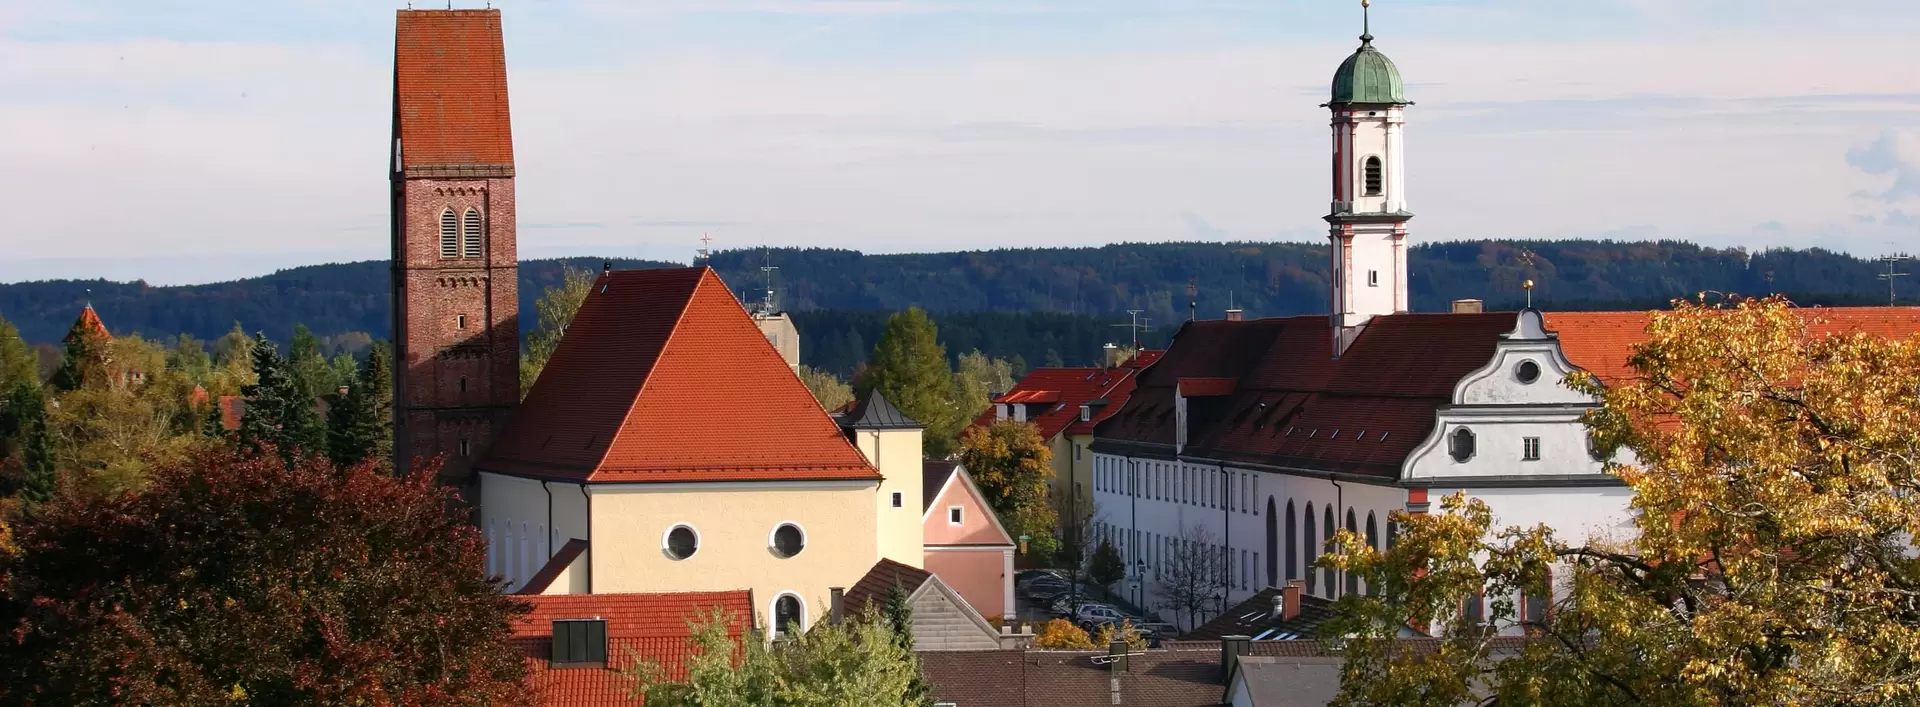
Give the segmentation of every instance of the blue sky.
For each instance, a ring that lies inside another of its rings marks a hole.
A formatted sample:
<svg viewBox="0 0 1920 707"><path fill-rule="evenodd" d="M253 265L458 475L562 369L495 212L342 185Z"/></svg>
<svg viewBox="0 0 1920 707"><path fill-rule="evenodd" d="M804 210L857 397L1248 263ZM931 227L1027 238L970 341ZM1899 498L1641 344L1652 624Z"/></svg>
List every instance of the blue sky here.
<svg viewBox="0 0 1920 707"><path fill-rule="evenodd" d="M826 245L884 252L1203 239L1315 240L1327 204L1324 90L1359 30L1358 2L1311 0L503 0L518 167L522 255L613 255L685 260L706 231L719 247ZM1545 237L1681 238L1726 247L1824 246L1864 254L1920 249L1920 51L1920 4L1887 0L1811 4L1800 0L1377 0L1373 32L1409 82L1409 193L1416 239ZM170 283L215 281L308 263L385 257L384 147L389 115L393 3L352 0L115 1L0 4L0 281L93 276Z"/></svg>

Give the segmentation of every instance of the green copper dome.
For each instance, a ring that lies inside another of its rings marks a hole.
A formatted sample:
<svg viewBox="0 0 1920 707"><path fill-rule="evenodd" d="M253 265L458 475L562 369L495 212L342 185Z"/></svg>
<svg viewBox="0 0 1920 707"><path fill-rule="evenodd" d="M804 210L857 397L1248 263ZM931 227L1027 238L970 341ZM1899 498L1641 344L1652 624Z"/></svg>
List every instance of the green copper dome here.
<svg viewBox="0 0 1920 707"><path fill-rule="evenodd" d="M1371 45L1371 34L1364 34L1359 49L1340 66L1333 79L1331 103L1406 104L1402 79L1393 62Z"/></svg>

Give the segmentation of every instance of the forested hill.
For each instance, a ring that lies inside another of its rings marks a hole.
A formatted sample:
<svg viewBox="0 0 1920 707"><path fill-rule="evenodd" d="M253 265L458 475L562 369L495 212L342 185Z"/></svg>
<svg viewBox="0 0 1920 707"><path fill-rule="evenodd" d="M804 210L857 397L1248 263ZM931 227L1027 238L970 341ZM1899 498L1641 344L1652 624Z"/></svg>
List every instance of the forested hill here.
<svg viewBox="0 0 1920 707"><path fill-rule="evenodd" d="M1095 355L1079 340L1126 339L1126 330L1106 328L1128 320L1128 309L1139 309L1157 327L1186 319L1187 282L1198 284L1201 317L1218 317L1230 299L1252 317L1324 311L1329 262L1319 243L1125 243L1096 248L1057 248L886 255L823 249L742 250L716 253L711 261L735 290L757 300L765 279L760 266L771 260L781 305L817 322L807 338L839 336L829 347L846 348L857 342L840 333L869 328L872 317L857 311L888 312L916 304L934 312L1050 313L1088 315L1040 322L1023 317L995 318L992 326L1063 326L1078 332L1059 332L1062 355L1075 360ZM1687 243L1586 241L1425 243L1411 249L1411 286L1415 311L1438 311L1455 298L1480 298L1494 308L1518 306L1525 278L1536 280L1535 305L1563 309L1650 307L1704 290L1739 293L1786 292L1807 303L1884 304L1885 282L1875 277L1877 263L1819 249L1758 252L1704 248ZM211 340L238 322L282 341L297 321L324 335L354 331L385 337L389 327L388 262L372 261L302 267L238 281L175 288L99 281L52 281L0 285L0 316L16 323L30 342L56 342L89 298L113 331L168 336L183 332ZM521 311L568 266L598 269L598 258L528 261L521 267ZM668 263L616 260L616 268L659 267Z"/></svg>

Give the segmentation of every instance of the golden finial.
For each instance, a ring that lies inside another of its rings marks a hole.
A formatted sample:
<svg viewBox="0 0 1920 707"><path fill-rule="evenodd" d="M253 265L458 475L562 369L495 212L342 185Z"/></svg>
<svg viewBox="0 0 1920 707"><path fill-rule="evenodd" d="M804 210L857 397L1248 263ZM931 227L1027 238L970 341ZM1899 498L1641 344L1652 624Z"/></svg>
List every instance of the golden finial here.
<svg viewBox="0 0 1920 707"><path fill-rule="evenodd" d="M1534 281L1531 279L1527 279L1523 281L1522 286L1526 293L1526 307L1531 310L1531 291L1535 285Z"/></svg>

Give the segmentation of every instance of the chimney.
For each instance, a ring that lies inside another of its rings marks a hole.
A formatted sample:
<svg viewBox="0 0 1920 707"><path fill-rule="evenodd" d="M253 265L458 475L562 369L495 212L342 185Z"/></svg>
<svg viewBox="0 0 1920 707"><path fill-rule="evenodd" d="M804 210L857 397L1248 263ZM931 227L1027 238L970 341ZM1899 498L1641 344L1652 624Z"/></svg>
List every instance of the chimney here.
<svg viewBox="0 0 1920 707"><path fill-rule="evenodd" d="M831 587L829 591L829 620L831 624L837 625L843 622L845 613L844 598L845 589L840 587Z"/></svg>
<svg viewBox="0 0 1920 707"><path fill-rule="evenodd" d="M1124 362L1121 358L1121 349L1116 345L1112 343L1108 343L1103 346L1103 355L1104 367L1108 369L1116 368Z"/></svg>
<svg viewBox="0 0 1920 707"><path fill-rule="evenodd" d="M1221 662L1222 668L1226 675L1232 675L1237 665L1239 657L1246 655L1249 651L1251 637L1244 635L1229 635L1221 637Z"/></svg>
<svg viewBox="0 0 1920 707"><path fill-rule="evenodd" d="M1225 319L1228 321L1243 321L1243 310L1236 308L1225 310Z"/></svg>
<svg viewBox="0 0 1920 707"><path fill-rule="evenodd" d="M1277 609L1279 613L1279 618L1283 621L1289 621L1298 617L1302 610L1301 604L1305 580L1295 579L1288 581L1286 585L1282 590Z"/></svg>
<svg viewBox="0 0 1920 707"><path fill-rule="evenodd" d="M607 622L603 619L560 619L552 621L550 668L605 668L607 660Z"/></svg>
<svg viewBox="0 0 1920 707"><path fill-rule="evenodd" d="M1451 308L1452 313L1479 313L1483 312L1483 301L1479 299L1461 299L1452 301Z"/></svg>

